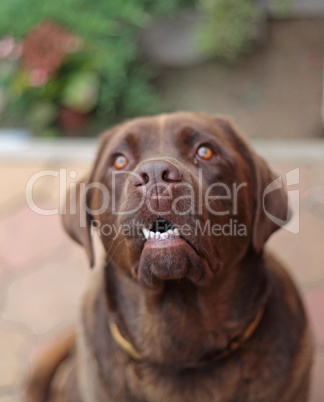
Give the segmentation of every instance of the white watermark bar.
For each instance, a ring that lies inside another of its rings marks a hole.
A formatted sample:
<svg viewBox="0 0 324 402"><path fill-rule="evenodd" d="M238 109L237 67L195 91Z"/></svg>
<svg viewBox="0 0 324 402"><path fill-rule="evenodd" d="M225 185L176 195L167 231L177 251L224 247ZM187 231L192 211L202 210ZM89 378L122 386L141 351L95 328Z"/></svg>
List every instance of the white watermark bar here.
<svg viewBox="0 0 324 402"><path fill-rule="evenodd" d="M144 184L142 176L132 171L112 171L112 184L109 188L100 182L94 182L78 181L78 175L76 171L63 168L39 170L32 175L26 183L26 202L30 209L36 214L45 216L62 214L67 214L67 187L69 191L69 215L77 215L78 205L83 205L85 213L80 215L80 227L87 227L86 213L91 216L98 216L106 213L112 215L132 216L145 206L151 213L161 217L170 214L178 216L188 215L200 217L204 214L204 207L208 210L209 216L220 217L228 216L231 223L226 222L226 231L223 226L219 225L209 229L209 235L225 235L229 229L231 235L246 236L246 232L239 222L235 219L239 214L240 206L244 206L244 190L250 185L246 182L228 184L221 182L215 182L205 188L201 168L198 173L198 187L197 191L190 183L181 182L173 184L172 192L171 187L162 182L153 183L149 188L144 187L139 200L133 206L131 210L123 209L118 211L116 207L116 176L127 175L126 180L135 177L138 182ZM262 207L264 213L270 221L290 232L295 234L299 233L299 204L300 192L298 187L300 183L300 171L298 167L287 172L283 177L279 176L264 189L262 196ZM52 209L44 209L37 205L33 197L35 184L40 180L48 178L53 177L58 180L59 196L59 206ZM283 219L277 217L267 210L266 204L270 196L275 204L276 200L276 191L283 188L285 183L288 193L288 201L294 212L294 219L288 224L290 216ZM100 193L101 202L94 211L87 203L87 193L95 190ZM158 203L154 202L161 186L165 187L158 197L168 200L169 207L163 211L155 209ZM173 197L173 191L181 189L181 196ZM181 202L186 199L186 209L182 209ZM113 232L114 228L105 228L105 231Z"/></svg>

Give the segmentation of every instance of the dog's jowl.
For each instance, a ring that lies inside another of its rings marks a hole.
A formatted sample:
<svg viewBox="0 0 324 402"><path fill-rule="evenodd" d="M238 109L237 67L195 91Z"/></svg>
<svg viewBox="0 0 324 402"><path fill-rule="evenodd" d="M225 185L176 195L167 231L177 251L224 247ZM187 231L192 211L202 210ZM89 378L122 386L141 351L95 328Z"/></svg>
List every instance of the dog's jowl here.
<svg viewBox="0 0 324 402"><path fill-rule="evenodd" d="M299 294L290 277L278 262L264 250L266 241L279 227L277 222L287 222L290 216L286 192L283 187L268 190L277 177L247 143L228 120L222 117L191 113L176 113L131 120L110 129L102 135L96 159L90 172L67 197L67 213L62 216L65 229L85 249L90 265L94 266L93 235L99 236L106 252L106 260L101 269L96 267L87 293L83 299L80 319L75 333L66 335L53 344L38 363L26 389L26 401L75 402L140 402L239 402L307 402L312 355L312 345L307 320Z"/></svg>

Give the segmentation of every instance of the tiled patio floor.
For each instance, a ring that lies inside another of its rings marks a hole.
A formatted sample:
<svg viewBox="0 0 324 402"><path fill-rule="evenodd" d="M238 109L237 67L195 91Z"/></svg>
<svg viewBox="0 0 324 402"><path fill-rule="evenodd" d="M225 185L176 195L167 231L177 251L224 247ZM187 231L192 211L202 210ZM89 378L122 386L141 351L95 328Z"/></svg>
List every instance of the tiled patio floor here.
<svg viewBox="0 0 324 402"><path fill-rule="evenodd" d="M3 161L0 165L0 229L0 402L11 402L19 400L15 391L15 387L38 345L52 337L67 325L75 320L81 294L88 279L91 274L83 251L65 235L61 227L59 216L41 216L34 213L27 206L25 200L25 184L32 174L42 169L58 169L62 167L77 171L78 177L82 177L89 167L89 161L71 163L59 161L47 161L33 162L20 160L15 162ZM283 174L300 166L300 233L295 235L283 230L273 236L269 244L269 248L275 250L287 266L302 291L309 315L316 343L316 352L313 377L311 402L322 402L324 398L324 256L323 248L324 216L323 194L324 176L324 160L297 160L284 163L273 160L271 163L277 172ZM34 199L37 204L47 209L59 207L58 178L48 177L39 179L34 189Z"/></svg>

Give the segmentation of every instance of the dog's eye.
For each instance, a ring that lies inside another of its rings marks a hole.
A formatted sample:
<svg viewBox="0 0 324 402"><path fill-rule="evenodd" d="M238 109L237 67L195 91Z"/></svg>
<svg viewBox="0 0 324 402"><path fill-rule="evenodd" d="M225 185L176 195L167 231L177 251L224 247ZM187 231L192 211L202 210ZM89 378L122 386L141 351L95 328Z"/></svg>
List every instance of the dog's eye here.
<svg viewBox="0 0 324 402"><path fill-rule="evenodd" d="M214 154L212 150L209 147L205 146L200 146L198 149L196 154L202 159L207 160L211 159Z"/></svg>
<svg viewBox="0 0 324 402"><path fill-rule="evenodd" d="M119 170L124 168L127 164L128 162L127 158L123 155L118 155L115 159L113 164L114 168Z"/></svg>

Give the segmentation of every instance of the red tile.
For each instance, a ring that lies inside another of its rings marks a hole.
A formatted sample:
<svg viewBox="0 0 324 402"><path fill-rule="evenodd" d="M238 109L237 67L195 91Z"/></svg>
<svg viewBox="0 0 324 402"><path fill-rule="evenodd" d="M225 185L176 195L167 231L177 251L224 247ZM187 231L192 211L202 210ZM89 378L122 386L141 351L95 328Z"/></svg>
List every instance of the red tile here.
<svg viewBox="0 0 324 402"><path fill-rule="evenodd" d="M6 261L8 265L14 267L15 269L22 270L36 261L46 257L49 259L60 249L66 245L70 246L71 242L62 227L59 215L47 216L38 215L26 205L16 211L0 219L0 257Z"/></svg>
<svg viewBox="0 0 324 402"><path fill-rule="evenodd" d="M30 331L35 334L43 334L54 329L65 322L74 322L78 314L80 299L93 271L88 268L87 261L84 257L83 253L70 253L69 255L42 263L32 271L25 275L20 275L10 286L7 299L6 308L1 316L9 322L21 324Z"/></svg>

